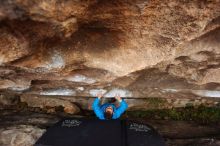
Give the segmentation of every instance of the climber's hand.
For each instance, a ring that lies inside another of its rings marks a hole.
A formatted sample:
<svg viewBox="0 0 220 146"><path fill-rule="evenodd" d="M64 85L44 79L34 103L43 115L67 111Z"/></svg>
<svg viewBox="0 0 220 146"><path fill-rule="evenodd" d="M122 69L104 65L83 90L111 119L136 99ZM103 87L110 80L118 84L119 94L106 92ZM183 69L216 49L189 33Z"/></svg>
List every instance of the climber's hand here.
<svg viewBox="0 0 220 146"><path fill-rule="evenodd" d="M120 102L122 101L122 100L119 94L116 94L115 97L116 100Z"/></svg>
<svg viewBox="0 0 220 146"><path fill-rule="evenodd" d="M97 96L100 100L103 96L103 95L100 91L97 95Z"/></svg>

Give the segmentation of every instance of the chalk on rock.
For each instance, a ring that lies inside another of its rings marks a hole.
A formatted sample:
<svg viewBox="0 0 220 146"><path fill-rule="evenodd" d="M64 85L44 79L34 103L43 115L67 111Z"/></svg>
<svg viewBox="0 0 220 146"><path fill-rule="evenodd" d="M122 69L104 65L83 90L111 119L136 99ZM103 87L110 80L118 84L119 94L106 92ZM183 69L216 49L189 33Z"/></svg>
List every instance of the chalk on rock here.
<svg viewBox="0 0 220 146"><path fill-rule="evenodd" d="M104 95L104 97L108 97L106 98L110 97L114 97L117 93L118 94L122 97L132 97L132 92L128 90L116 88L115 88L111 90Z"/></svg>

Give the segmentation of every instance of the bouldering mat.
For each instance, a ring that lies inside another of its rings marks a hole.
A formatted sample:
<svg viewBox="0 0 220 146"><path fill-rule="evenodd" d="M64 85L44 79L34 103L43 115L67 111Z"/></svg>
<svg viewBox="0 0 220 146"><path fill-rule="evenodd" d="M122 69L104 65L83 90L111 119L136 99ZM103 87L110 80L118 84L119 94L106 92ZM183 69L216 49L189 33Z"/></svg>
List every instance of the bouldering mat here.
<svg viewBox="0 0 220 146"><path fill-rule="evenodd" d="M150 126L146 124L135 121L127 120L109 120L87 119L75 119L65 119L60 121L53 126L47 129L47 130L39 139L34 146L163 146L165 145L162 137Z"/></svg>

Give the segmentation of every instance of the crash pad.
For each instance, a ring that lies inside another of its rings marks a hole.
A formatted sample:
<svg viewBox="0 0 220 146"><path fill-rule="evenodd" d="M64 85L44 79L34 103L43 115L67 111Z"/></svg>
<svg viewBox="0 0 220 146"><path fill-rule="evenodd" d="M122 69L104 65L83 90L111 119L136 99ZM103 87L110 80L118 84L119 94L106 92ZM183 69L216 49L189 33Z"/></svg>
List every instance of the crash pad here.
<svg viewBox="0 0 220 146"><path fill-rule="evenodd" d="M159 135L157 131L152 128L151 126L140 122L128 120L108 120L88 119L84 119L73 118L69 119L64 119L60 121L51 127L47 129L47 130L39 139L34 146L165 146L163 138Z"/></svg>

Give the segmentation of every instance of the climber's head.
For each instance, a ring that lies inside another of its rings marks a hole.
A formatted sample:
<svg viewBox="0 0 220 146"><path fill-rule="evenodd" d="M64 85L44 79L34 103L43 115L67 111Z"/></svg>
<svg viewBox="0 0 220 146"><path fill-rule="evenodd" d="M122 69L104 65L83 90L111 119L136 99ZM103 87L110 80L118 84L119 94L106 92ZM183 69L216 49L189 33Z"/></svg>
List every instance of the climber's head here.
<svg viewBox="0 0 220 146"><path fill-rule="evenodd" d="M112 119L113 114L113 110L112 106L108 106L105 110L104 117L105 115L105 119Z"/></svg>

